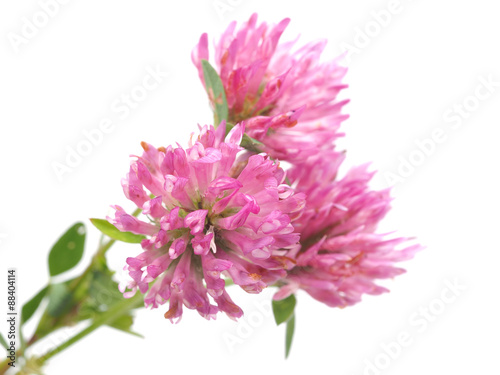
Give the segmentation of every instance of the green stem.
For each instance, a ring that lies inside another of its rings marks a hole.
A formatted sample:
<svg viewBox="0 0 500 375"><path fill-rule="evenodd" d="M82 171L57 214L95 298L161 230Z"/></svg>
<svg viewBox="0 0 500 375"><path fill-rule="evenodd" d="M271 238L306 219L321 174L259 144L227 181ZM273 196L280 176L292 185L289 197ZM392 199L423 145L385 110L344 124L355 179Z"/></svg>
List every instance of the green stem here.
<svg viewBox="0 0 500 375"><path fill-rule="evenodd" d="M80 340L101 326L112 322L124 313L133 309L139 307L143 304L143 297L139 292L135 296L129 299L123 299L93 321L91 325L57 347L47 353L38 359L40 364L41 365L55 355L61 352Z"/></svg>
<svg viewBox="0 0 500 375"><path fill-rule="evenodd" d="M12 361L10 359L6 359L0 363L0 375L2 375L6 373L10 368L11 367L7 364ZM15 355L16 359L16 367L18 367L18 360L21 356L22 358L23 353L22 349L18 349L20 350L17 350Z"/></svg>
<svg viewBox="0 0 500 375"><path fill-rule="evenodd" d="M92 258L91 262L81 275L72 282L69 286L69 290L74 293L81 285L85 280L88 274L93 271L96 265L102 260L106 253L117 240L110 239L106 242L100 244L97 251ZM63 315L54 321L53 321L51 325L54 329L48 331L42 332L39 330L43 327L46 326L45 322L48 318L46 310L40 320L35 333L28 342L27 348L28 347L33 344L37 341L51 333L55 329L59 328L58 324L64 317ZM132 216L137 217L142 211L139 207L132 214Z"/></svg>
<svg viewBox="0 0 500 375"><path fill-rule="evenodd" d="M39 368L49 359L77 342L103 325L111 323L116 319L132 309L137 308L143 305L143 298L142 294L138 293L135 296L129 299L123 299L111 307L110 309L93 320L89 327L84 329L77 334L47 353L41 357L32 360ZM10 360L6 360L0 363L0 375L6 374L10 367L8 364ZM16 352L16 362L22 355L21 351Z"/></svg>
<svg viewBox="0 0 500 375"><path fill-rule="evenodd" d="M96 265L101 261L107 251L116 241L111 239L99 247L90 264L81 275L74 280L69 286L69 289L74 295L85 280L88 274L94 270ZM51 333L56 329L59 328L59 324L66 316L62 315L56 319L51 321L50 328L52 329L48 330L42 330L47 327L46 323L49 318L47 311L45 311L40 320L37 328L35 331L35 333L28 342L28 347L33 344L37 341Z"/></svg>
<svg viewBox="0 0 500 375"><path fill-rule="evenodd" d="M117 240L111 239L103 243L101 240L97 251L92 258L91 262L81 275L77 278L69 285L69 289L74 293L79 288L86 277L104 257L106 253ZM57 325L64 316L59 317L55 322L52 322L52 329L45 332L40 332L41 327L43 327L47 316L46 317L47 312L45 311L38 324L34 334L26 344L23 337L21 348L22 352L41 339L60 327ZM142 211L139 207L132 214L132 216L137 217ZM3 367L0 367L0 375L2 375L7 369L2 372ZM7 361L3 361L0 366L6 365ZM87 334L86 332L82 337L91 332L90 330ZM97 328L96 326L92 331ZM55 353L51 355L52 357Z"/></svg>
<svg viewBox="0 0 500 375"><path fill-rule="evenodd" d="M4 361L0 363L0 375L1 375L5 374L10 367L8 364L9 362L9 360L4 360Z"/></svg>

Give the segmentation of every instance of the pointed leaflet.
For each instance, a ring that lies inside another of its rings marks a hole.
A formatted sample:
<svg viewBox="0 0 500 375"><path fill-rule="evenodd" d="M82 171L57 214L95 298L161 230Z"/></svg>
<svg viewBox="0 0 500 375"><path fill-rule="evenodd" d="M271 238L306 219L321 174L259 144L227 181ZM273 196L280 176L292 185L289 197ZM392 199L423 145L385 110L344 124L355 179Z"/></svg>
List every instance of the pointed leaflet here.
<svg viewBox="0 0 500 375"><path fill-rule="evenodd" d="M285 348L285 357L286 359L289 355L293 338L295 327L295 314L293 314L289 320L288 319L286 327Z"/></svg>
<svg viewBox="0 0 500 375"><path fill-rule="evenodd" d="M95 227L105 235L115 240L116 240L128 243L139 243L146 237L141 235L137 235L130 232L123 232L119 230L113 225L106 220L102 219L92 218L90 220Z"/></svg>
<svg viewBox="0 0 500 375"><path fill-rule="evenodd" d="M287 358L290 351L294 333L295 327L295 316L294 309L296 305L296 299L293 294L288 297L284 299L272 302L274 316L276 321L277 325L279 325L284 322L288 323L286 326L285 349L285 358Z"/></svg>
<svg viewBox="0 0 500 375"><path fill-rule="evenodd" d="M214 127L218 126L222 120L227 120L228 116L228 106L224 89L222 82L217 72L210 64L207 60L201 60L202 65L205 83L206 90L212 103L214 112Z"/></svg>
<svg viewBox="0 0 500 375"><path fill-rule="evenodd" d="M49 287L45 287L39 292L30 300L24 304L22 308L21 315L21 324L23 324L27 322L32 316L35 312L39 306L46 294Z"/></svg>
<svg viewBox="0 0 500 375"><path fill-rule="evenodd" d="M276 323L279 325L284 322L286 322L293 316L296 303L296 299L293 294L288 297L284 299L280 300L273 300L272 303L273 311Z"/></svg>
<svg viewBox="0 0 500 375"><path fill-rule="evenodd" d="M49 253L48 262L50 275L53 276L60 274L76 266L81 259L83 254L86 233L84 223L76 223L58 240Z"/></svg>

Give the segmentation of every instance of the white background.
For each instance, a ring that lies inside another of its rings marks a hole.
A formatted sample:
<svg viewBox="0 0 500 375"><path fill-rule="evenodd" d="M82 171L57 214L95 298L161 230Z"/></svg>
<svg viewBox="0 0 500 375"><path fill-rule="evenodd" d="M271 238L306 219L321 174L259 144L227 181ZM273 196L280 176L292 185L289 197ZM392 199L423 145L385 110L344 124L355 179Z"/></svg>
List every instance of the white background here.
<svg viewBox="0 0 500 375"><path fill-rule="evenodd" d="M22 35L23 19L32 20L41 9L39 2L22 0L0 4L0 125L1 180L0 261L3 270L13 266L18 269L20 303L29 299L48 279L46 256L53 242L75 221L85 221L88 231L86 254L77 271L84 269L98 241L97 231L89 226L89 217L106 217L112 203L131 209L121 190L120 180L127 172L130 154L141 153L139 142L144 140L159 146L179 142L185 146L190 132L211 120L206 97L189 56L201 33L207 31L213 41L233 18L243 22L256 10L263 21L276 22L287 16L293 19L282 40L289 40L301 33L300 44L316 38L328 38L327 59L339 55L347 44L360 48L351 54L345 94L352 101L344 110L352 116L341 128L348 134L339 147L348 149L347 166L372 161L372 167L380 171L373 187L386 188L388 172L397 174L403 159L421 163L395 186L393 208L380 230L397 230L398 235L416 236L427 247L414 260L401 265L409 272L387 283L392 292L382 296L365 298L361 304L342 310L328 308L300 293L298 297L296 334L290 359L284 360L284 327L276 328L272 315L261 313L253 303L269 301L272 291L253 297L235 289L229 292L246 313L245 322L255 325L250 331L222 316L210 323L189 310L176 326L162 318L165 309L139 312L134 329L147 337L143 340L105 327L52 359L46 368L47 375L102 373L258 373L379 374L497 374L500 330L498 296L498 214L499 210L498 153L500 87L478 90L483 99L473 99L481 78L500 82L499 24L496 3L490 0L462 1L401 0L397 13L377 28L374 14L389 8L390 1L292 1L222 0L228 9L216 11L213 1L68 1L16 52L8 33ZM74 149L85 139L82 131L94 129L106 118L112 119L114 130L59 181L51 165L65 162L68 146ZM170 73L129 116L121 116L110 108L115 100L141 83L149 66ZM139 252L137 245L116 245L109 253L111 268L120 271L126 257ZM445 141L436 145L431 154L419 159L416 142L430 137L438 128L444 132ZM383 345L395 341L405 331L411 343L387 361ZM450 282L464 286L453 301L440 299ZM442 117L464 102L469 110L451 123ZM224 338L247 334L231 351ZM423 318L419 307L430 308L437 314ZM363 47L359 29L371 33ZM384 370L367 370L370 362ZM0 324L0 332L6 332L6 322Z"/></svg>

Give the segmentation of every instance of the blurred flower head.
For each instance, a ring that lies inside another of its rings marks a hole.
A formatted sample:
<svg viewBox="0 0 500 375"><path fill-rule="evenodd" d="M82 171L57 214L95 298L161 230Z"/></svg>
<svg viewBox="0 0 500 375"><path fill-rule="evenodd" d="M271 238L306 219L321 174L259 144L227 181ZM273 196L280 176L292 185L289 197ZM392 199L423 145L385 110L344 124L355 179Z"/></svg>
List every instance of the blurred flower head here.
<svg viewBox="0 0 500 375"><path fill-rule="evenodd" d="M303 289L316 299L332 307L345 307L359 302L363 294L376 295L389 290L374 283L378 279L392 278L406 271L398 267L394 263L410 259L420 249L420 245L409 244L408 238L388 238L388 234L379 234L375 233L379 223L390 209L390 201L389 190L376 191L369 189L369 182L374 173L367 171L367 164L351 169L342 179L337 179L338 168L345 155L331 151L309 159L307 163L294 165L289 174L290 180L298 192L307 194L307 202L303 214L292 224L301 235L301 246L288 255L296 259L296 265L280 283L281 287L275 296L275 300L285 298L299 289Z"/></svg>

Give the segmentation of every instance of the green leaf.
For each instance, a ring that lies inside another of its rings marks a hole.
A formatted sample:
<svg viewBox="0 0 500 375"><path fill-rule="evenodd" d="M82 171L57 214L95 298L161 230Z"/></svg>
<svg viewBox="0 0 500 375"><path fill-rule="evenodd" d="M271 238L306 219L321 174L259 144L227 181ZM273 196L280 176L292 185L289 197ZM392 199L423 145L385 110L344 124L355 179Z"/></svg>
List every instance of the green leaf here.
<svg viewBox="0 0 500 375"><path fill-rule="evenodd" d="M111 309L115 305L124 299L123 295L119 292L118 283L112 279L113 273L104 262L89 275L91 279L86 298L81 305L79 312L78 320L83 320L90 319L94 321ZM107 323L109 326L127 333L141 337L138 333L133 332L131 329L133 322L133 317L130 310L124 312L113 320Z"/></svg>
<svg viewBox="0 0 500 375"><path fill-rule="evenodd" d="M136 336L141 338L145 338L144 337L138 333L131 331L131 327L133 323L133 316L129 314L127 314L119 317L115 320L112 322L107 324L111 327L122 331Z"/></svg>
<svg viewBox="0 0 500 375"><path fill-rule="evenodd" d="M45 287L35 295L32 299L25 303L23 307L22 306L21 317L21 325L27 322L32 316L35 313L46 294L48 290L48 287Z"/></svg>
<svg viewBox="0 0 500 375"><path fill-rule="evenodd" d="M50 276L54 276L60 274L76 266L81 259L83 254L86 233L84 223L77 223L67 230L67 231L57 242L50 251L48 260Z"/></svg>
<svg viewBox="0 0 500 375"><path fill-rule="evenodd" d="M262 150L263 143L254 139L250 137L245 133L242 138L241 145L241 147L243 147L248 150L255 153L259 153L263 151Z"/></svg>
<svg viewBox="0 0 500 375"><path fill-rule="evenodd" d="M288 319L286 327L285 348L285 358L288 358L290 351L293 339L295 327L295 314L293 314L289 320Z"/></svg>
<svg viewBox="0 0 500 375"><path fill-rule="evenodd" d="M273 311L276 323L279 325L284 322L286 322L293 316L294 310L296 303L296 299L293 294L288 297L284 299L276 301L274 299L272 302Z"/></svg>
<svg viewBox="0 0 500 375"><path fill-rule="evenodd" d="M49 303L47 307L47 312L50 316L55 317L59 317L67 313L74 305L73 298L73 294L70 289L68 285L73 280L69 280L69 281L61 283L50 285L48 291Z"/></svg>
<svg viewBox="0 0 500 375"><path fill-rule="evenodd" d="M99 230L105 235L115 240L116 240L128 243L139 243L147 237L142 235L138 235L130 232L123 232L118 229L113 225L106 220L102 219L92 218L90 220L95 227Z"/></svg>
<svg viewBox="0 0 500 375"><path fill-rule="evenodd" d="M7 351L9 347L6 341L1 333L0 334L0 345L6 349Z"/></svg>
<svg viewBox="0 0 500 375"><path fill-rule="evenodd" d="M75 318L77 310L76 308L81 298L72 286L78 278L78 277L56 284L50 284L46 289L44 298L48 299L48 303L42 316L35 333L38 338L41 338L61 327L74 325L78 320ZM28 303L30 303L38 297L37 295Z"/></svg>
<svg viewBox="0 0 500 375"><path fill-rule="evenodd" d="M228 120L228 106L224 89L222 82L217 72L210 64L207 60L202 60L202 65L206 89L213 106L214 112L214 127L218 126L222 120Z"/></svg>
<svg viewBox="0 0 500 375"><path fill-rule="evenodd" d="M118 285L112 278L113 273L104 265L102 265L102 269L95 270L89 275L90 279L88 288L86 292L86 296L81 305L78 318L79 320L94 319L99 315L108 310L110 306L116 303L123 298L122 294L118 291Z"/></svg>
<svg viewBox="0 0 500 375"><path fill-rule="evenodd" d="M257 153L262 153L263 143L253 138L252 138L245 133L244 133L240 144L241 146L242 147L252 152ZM226 137L232 129L236 125L231 123L226 123Z"/></svg>

